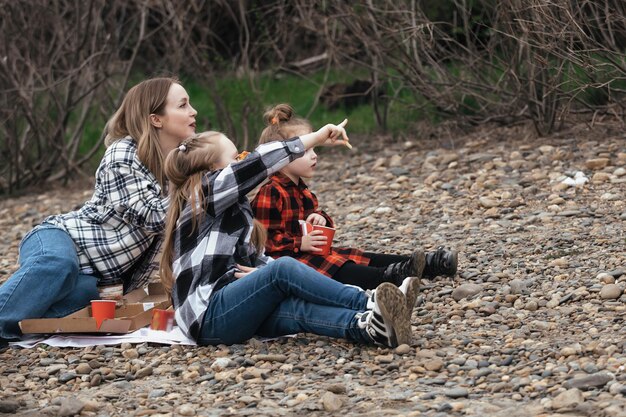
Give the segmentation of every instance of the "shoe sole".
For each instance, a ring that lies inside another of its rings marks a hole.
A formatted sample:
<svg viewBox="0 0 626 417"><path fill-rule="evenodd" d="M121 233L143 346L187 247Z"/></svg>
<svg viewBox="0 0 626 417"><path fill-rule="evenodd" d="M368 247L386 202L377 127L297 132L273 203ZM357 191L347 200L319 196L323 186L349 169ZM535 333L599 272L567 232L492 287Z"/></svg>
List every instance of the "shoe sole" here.
<svg viewBox="0 0 626 417"><path fill-rule="evenodd" d="M425 254L423 250L419 249L420 250L415 251L413 259L414 261L414 270L417 271L416 277L410 280L408 286L406 296L406 305L410 315L411 314L415 306L419 292L420 282L419 278L423 277L423 272L425 268L426 262L426 258Z"/></svg>
<svg viewBox="0 0 626 417"><path fill-rule="evenodd" d="M410 315L406 307L406 299L403 293L397 287L390 283L383 283L377 287L376 294L376 299L385 323L391 325L392 329L392 344L398 345L411 343L411 336Z"/></svg>
<svg viewBox="0 0 626 417"><path fill-rule="evenodd" d="M452 272L451 270L449 274L450 278L455 276L457 272L458 262L458 251L454 250L450 250L450 257L452 268Z"/></svg>
<svg viewBox="0 0 626 417"><path fill-rule="evenodd" d="M417 272L415 276L418 278L422 278L423 277L423 273L426 265L426 257L424 251L422 249L416 250L413 255L413 270Z"/></svg>
<svg viewBox="0 0 626 417"><path fill-rule="evenodd" d="M407 287L406 294L405 299L406 297L406 306L409 314L412 314L414 308L416 303L419 292L420 284L420 279L415 277L410 279Z"/></svg>

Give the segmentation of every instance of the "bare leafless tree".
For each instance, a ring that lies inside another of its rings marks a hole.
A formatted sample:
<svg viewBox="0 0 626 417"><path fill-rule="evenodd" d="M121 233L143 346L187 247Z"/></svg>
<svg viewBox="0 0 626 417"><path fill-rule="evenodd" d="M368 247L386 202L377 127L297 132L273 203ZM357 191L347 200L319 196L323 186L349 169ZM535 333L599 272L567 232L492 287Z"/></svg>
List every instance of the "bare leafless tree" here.
<svg viewBox="0 0 626 417"><path fill-rule="evenodd" d="M625 92L619 87L626 79L624 48L626 33L626 7L620 0L576 1L511 0L472 2L473 6L481 5L483 15L476 19L468 1L455 0L453 9L456 20L436 21L428 17L421 2L414 0L369 0L360 4L329 0L318 14L308 14L310 20L325 23L317 26L317 34L334 51L337 58L366 68L382 80L394 80L423 99L440 114L476 123L494 121L505 123L526 119L532 120L539 134L547 134L571 111L610 111L622 119L624 110L621 100ZM311 11L317 9L304 0L296 0L297 7ZM340 28L329 37L328 26L340 22Z"/></svg>
<svg viewBox="0 0 626 417"><path fill-rule="evenodd" d="M90 149L81 149L82 134L86 125L96 120L100 123L108 117L124 92L138 49L145 38L146 6L140 2L129 4L123 1L83 0L28 0L17 2L1 0L0 7L3 11L3 18L0 22L0 68L0 135L3 147L0 164L0 192L10 192L17 188L52 178L65 178L82 173L81 168L101 146L100 142L92 145Z"/></svg>

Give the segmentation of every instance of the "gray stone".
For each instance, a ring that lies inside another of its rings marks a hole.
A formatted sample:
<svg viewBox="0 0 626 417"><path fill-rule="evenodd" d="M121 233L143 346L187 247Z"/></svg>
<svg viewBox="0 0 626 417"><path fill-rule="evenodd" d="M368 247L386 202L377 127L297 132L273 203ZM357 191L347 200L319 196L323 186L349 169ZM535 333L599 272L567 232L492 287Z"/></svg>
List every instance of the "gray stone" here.
<svg viewBox="0 0 626 417"><path fill-rule="evenodd" d="M287 361L288 357L286 355L280 354L257 354L252 357L253 360L257 361L278 362L283 362Z"/></svg>
<svg viewBox="0 0 626 417"><path fill-rule="evenodd" d="M566 409L568 410L576 408L579 405L584 403L584 398L582 392L576 388L572 388L557 395L552 401L552 408L557 410Z"/></svg>
<svg viewBox="0 0 626 417"><path fill-rule="evenodd" d="M600 297L603 299L607 300L612 299L616 299L620 297L623 291L621 287L619 285L615 284L607 284L602 287L602 288L600 292Z"/></svg>
<svg viewBox="0 0 626 417"><path fill-rule="evenodd" d="M482 286L477 284L468 283L462 284L453 290L452 294L452 298L457 302L465 298L470 298L474 296L482 291Z"/></svg>
<svg viewBox="0 0 626 417"><path fill-rule="evenodd" d="M58 377L58 381L61 383L66 383L70 381L75 379L77 375L75 373L71 372L66 372L68 373L63 373Z"/></svg>
<svg viewBox="0 0 626 417"><path fill-rule="evenodd" d="M508 284L511 290L511 294L528 294L529 292L528 287L527 289L527 284L525 281L518 279L512 279Z"/></svg>
<svg viewBox="0 0 626 417"><path fill-rule="evenodd" d="M327 412L334 412L340 409L343 404L341 398L335 394L327 390L322 396L322 401L324 408Z"/></svg>
<svg viewBox="0 0 626 417"><path fill-rule="evenodd" d="M167 393L167 391L163 389L154 389L148 394L148 398L157 398L165 396Z"/></svg>
<svg viewBox="0 0 626 417"><path fill-rule="evenodd" d="M613 380L615 378L613 376L605 372L599 372L597 373L574 378L567 381L563 384L563 387L568 389L573 388L586 389L600 387L604 386L608 382Z"/></svg>
<svg viewBox="0 0 626 417"><path fill-rule="evenodd" d="M91 366L89 364L85 363L79 363L75 369L75 372L80 375L85 375L89 374L92 370Z"/></svg>
<svg viewBox="0 0 626 417"><path fill-rule="evenodd" d="M467 389L462 387L456 387L454 388L448 389L444 391L444 395L445 395L450 398L459 398L468 397L469 393Z"/></svg>
<svg viewBox="0 0 626 417"><path fill-rule="evenodd" d="M12 414L16 412L20 407L20 406L19 402L11 400L0 400L0 413Z"/></svg>
<svg viewBox="0 0 626 417"><path fill-rule="evenodd" d="M335 394L344 394L348 391L347 390L346 386L343 384L332 384L328 386L327 385L326 390L331 392Z"/></svg>
<svg viewBox="0 0 626 417"><path fill-rule="evenodd" d="M153 370L152 366L148 366L138 370L135 375L136 378L143 378L145 377L153 374Z"/></svg>
<svg viewBox="0 0 626 417"><path fill-rule="evenodd" d="M61 403L58 413L59 416L66 417L74 416L81 413L81 412L85 406L83 402L73 397L65 398Z"/></svg>
<svg viewBox="0 0 626 417"><path fill-rule="evenodd" d="M404 355L410 353L411 349L411 348L409 345L405 344L401 344L395 349L395 353L399 355Z"/></svg>

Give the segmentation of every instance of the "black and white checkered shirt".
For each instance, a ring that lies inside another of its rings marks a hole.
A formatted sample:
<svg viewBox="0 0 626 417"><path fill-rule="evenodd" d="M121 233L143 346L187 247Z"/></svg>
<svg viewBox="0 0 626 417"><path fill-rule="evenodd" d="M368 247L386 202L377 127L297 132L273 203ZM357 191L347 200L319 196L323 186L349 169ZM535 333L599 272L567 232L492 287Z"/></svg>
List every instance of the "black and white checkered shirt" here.
<svg viewBox="0 0 626 417"><path fill-rule="evenodd" d="M158 266L154 259L160 248L165 222L165 217L169 199L162 197L162 189L156 178L137 157L137 147L135 141L129 137L116 141L108 148L96 172L94 196L78 210L65 214L48 217L44 222L55 225L67 231L75 243L79 257L81 273L94 275L99 278L98 285L109 285L124 282L126 292L144 285Z"/></svg>
<svg viewBox="0 0 626 417"><path fill-rule="evenodd" d="M235 263L247 266L263 267L271 259L263 254L259 256L250 241L252 229L253 215L250 204L246 195L266 178L284 167L290 162L303 155L305 149L299 137L283 142L278 141L261 145L243 161L230 164L225 169L207 172L203 178L202 185L207 201L207 208L203 222L192 232L192 219L190 205L184 207L177 223L174 235L174 261L172 267L175 284L172 292L176 321L185 334L195 339L199 336L200 327L212 293L235 280Z"/></svg>

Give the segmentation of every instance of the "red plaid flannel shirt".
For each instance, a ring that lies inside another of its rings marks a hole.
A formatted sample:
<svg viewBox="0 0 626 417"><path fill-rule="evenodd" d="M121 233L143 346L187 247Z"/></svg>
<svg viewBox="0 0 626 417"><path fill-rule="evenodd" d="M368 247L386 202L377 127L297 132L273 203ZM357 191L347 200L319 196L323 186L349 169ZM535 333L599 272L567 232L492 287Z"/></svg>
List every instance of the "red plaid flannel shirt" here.
<svg viewBox="0 0 626 417"><path fill-rule="evenodd" d="M363 265L368 265L370 260L362 250L351 248L340 248L332 247L330 254L324 256L300 251L302 240L302 233L299 220L305 220L311 213L318 213L326 219L328 227L334 227L334 221L322 210L318 210L318 201L316 197L302 180L297 186L288 176L278 173L271 177L269 183L262 186L252 203L255 218L268 229L268 239L266 243L266 254L275 258L286 256L293 257L331 278L345 262L350 261Z"/></svg>

